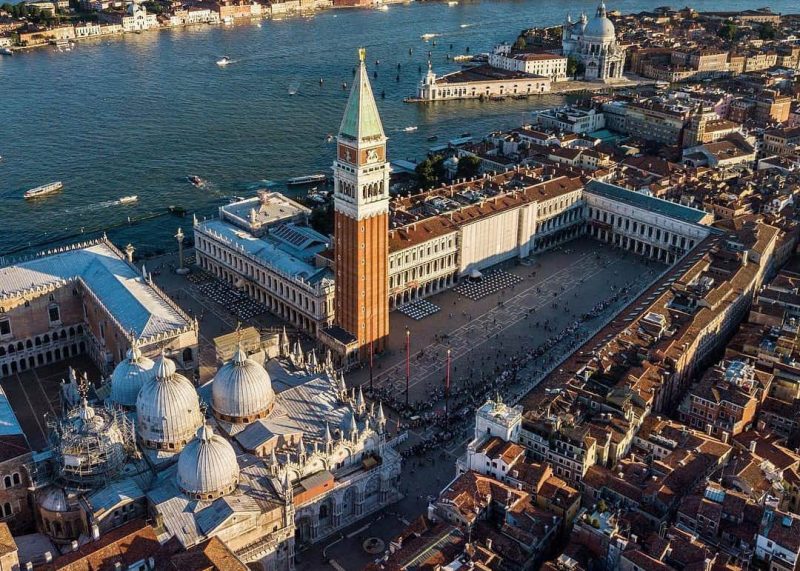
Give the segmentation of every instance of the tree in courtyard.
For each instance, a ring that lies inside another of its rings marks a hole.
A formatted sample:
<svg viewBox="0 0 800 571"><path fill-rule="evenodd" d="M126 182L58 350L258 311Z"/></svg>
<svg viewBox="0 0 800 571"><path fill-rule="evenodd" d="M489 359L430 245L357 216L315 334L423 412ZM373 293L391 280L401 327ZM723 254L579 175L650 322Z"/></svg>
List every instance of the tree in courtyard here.
<svg viewBox="0 0 800 571"><path fill-rule="evenodd" d="M567 64L567 76L575 79L585 73L585 66L582 62L571 56L569 56Z"/></svg>
<svg viewBox="0 0 800 571"><path fill-rule="evenodd" d="M733 41L737 34L737 28L733 21L728 20L721 26L718 32L718 36L724 39L729 41Z"/></svg>
<svg viewBox="0 0 800 571"><path fill-rule="evenodd" d="M466 156L459 159L458 165L455 176L460 179L464 178L469 179L476 177L480 174L480 170L481 162L479 158L475 156Z"/></svg>
<svg viewBox="0 0 800 571"><path fill-rule="evenodd" d="M443 177L444 171L443 162L445 158L441 155L433 155L420 162L415 169L417 177L418 185L422 188L430 188L438 184Z"/></svg>
<svg viewBox="0 0 800 571"><path fill-rule="evenodd" d="M758 29L758 35L761 40L768 40L775 39L777 35L777 31L772 23L767 22L760 25Z"/></svg>
<svg viewBox="0 0 800 571"><path fill-rule="evenodd" d="M524 35L522 33L516 40L513 46L514 50L524 50L527 46L527 42Z"/></svg>
<svg viewBox="0 0 800 571"><path fill-rule="evenodd" d="M309 221L312 228L324 235L332 235L334 231L334 211L333 200L329 200L327 204L321 207L313 209Z"/></svg>

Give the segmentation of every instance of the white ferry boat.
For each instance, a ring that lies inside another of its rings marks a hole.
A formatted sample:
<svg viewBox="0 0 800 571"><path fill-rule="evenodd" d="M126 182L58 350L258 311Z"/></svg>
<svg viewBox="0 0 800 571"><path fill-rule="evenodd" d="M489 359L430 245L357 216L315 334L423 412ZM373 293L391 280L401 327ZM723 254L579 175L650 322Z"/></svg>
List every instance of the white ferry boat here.
<svg viewBox="0 0 800 571"><path fill-rule="evenodd" d="M230 64L231 62L230 58L224 55L221 59L217 60L216 64L219 66L226 66Z"/></svg>
<svg viewBox="0 0 800 571"><path fill-rule="evenodd" d="M297 177L292 178L287 181L287 186L295 186L311 184L325 182L327 179L327 175L319 173L315 174Z"/></svg>
<svg viewBox="0 0 800 571"><path fill-rule="evenodd" d="M33 199L38 198L60 191L63 187L63 183L60 181L50 183L29 190L24 193L24 199Z"/></svg>
<svg viewBox="0 0 800 571"><path fill-rule="evenodd" d="M138 196L136 195L131 195L129 196L125 196L120 198L119 200L119 204L124 205L130 204L134 203L138 201Z"/></svg>

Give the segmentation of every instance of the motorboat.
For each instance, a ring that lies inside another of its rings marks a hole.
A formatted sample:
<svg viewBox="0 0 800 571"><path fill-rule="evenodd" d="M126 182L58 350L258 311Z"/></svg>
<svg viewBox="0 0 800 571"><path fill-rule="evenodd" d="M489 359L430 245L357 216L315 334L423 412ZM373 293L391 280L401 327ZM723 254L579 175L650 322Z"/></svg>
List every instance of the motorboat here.
<svg viewBox="0 0 800 571"><path fill-rule="evenodd" d="M35 199L49 195L59 191L63 188L63 184L60 180L36 187L27 191L23 195L25 199Z"/></svg>
<svg viewBox="0 0 800 571"><path fill-rule="evenodd" d="M314 189L308 193L307 197L309 201L318 204L326 204L328 195L325 192Z"/></svg>
<svg viewBox="0 0 800 571"><path fill-rule="evenodd" d="M227 56L223 56L221 59L217 60L216 64L219 66L226 66L230 64L231 63L231 59Z"/></svg>
<svg viewBox="0 0 800 571"><path fill-rule="evenodd" d="M437 37L437 34L433 33L426 33L422 35L421 34L421 39L426 41L431 39Z"/></svg>
<svg viewBox="0 0 800 571"><path fill-rule="evenodd" d="M119 204L124 205L132 204L137 202L138 200L138 196L136 195L131 195L127 196L124 196L119 199Z"/></svg>
<svg viewBox="0 0 800 571"><path fill-rule="evenodd" d="M408 126L403 129L404 132L413 132L417 130L419 128L416 126Z"/></svg>
<svg viewBox="0 0 800 571"><path fill-rule="evenodd" d="M302 176L291 178L287 181L287 186L298 186L311 184L325 182L327 179L327 175L320 173L315 174Z"/></svg>
<svg viewBox="0 0 800 571"><path fill-rule="evenodd" d="M436 135L432 135L427 138L427 141L434 141L438 140L438 136Z"/></svg>
<svg viewBox="0 0 800 571"><path fill-rule="evenodd" d="M200 177L196 175L188 175L187 178L188 182L199 188L203 187L206 183L206 181Z"/></svg>
<svg viewBox="0 0 800 571"><path fill-rule="evenodd" d="M0 50L0 55L3 55L12 56L14 52L9 47L5 47L1 49Z"/></svg>

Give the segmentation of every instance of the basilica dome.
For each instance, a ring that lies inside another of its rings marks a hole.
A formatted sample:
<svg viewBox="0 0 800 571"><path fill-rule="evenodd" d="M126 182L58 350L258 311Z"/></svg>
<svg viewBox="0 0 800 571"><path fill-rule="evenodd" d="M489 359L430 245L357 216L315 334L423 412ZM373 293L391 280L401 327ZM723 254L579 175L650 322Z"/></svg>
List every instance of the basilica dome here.
<svg viewBox="0 0 800 571"><path fill-rule="evenodd" d="M177 482L180 489L189 497L200 500L208 500L220 497L234 490L238 482L239 470L235 452L230 443L223 437L215 434L209 425L204 425L197 432L197 437L187 445L180 454L177 469Z"/></svg>
<svg viewBox="0 0 800 571"><path fill-rule="evenodd" d="M589 21L583 31L583 36L585 40L594 39L604 41L611 41L616 39L615 27L606 14L606 8L604 3L601 3L597 10L596 17Z"/></svg>
<svg viewBox="0 0 800 571"><path fill-rule="evenodd" d="M139 391L145 382L152 379L155 373L153 360L143 356L135 342L129 350L125 359L116 366L111 376L111 399L114 403L127 408L135 407Z"/></svg>
<svg viewBox="0 0 800 571"><path fill-rule="evenodd" d="M191 439L203 422L203 416L200 410L199 397L192 383L185 377L177 373L175 363L170 359L162 355L156 363L153 378L145 382L138 395L136 403L137 419L137 434L146 447L162 450L180 451Z"/></svg>
<svg viewBox="0 0 800 571"><path fill-rule="evenodd" d="M231 360L223 365L218 371L213 380L212 387L212 410L218 419L230 422L248 423L268 415L271 411L274 404L275 396L271 384L271 380L265 368L254 360L247 357L243 349L239 347Z"/></svg>
<svg viewBox="0 0 800 571"><path fill-rule="evenodd" d="M103 484L114 476L126 459L126 441L122 428L114 411L102 408L96 410L88 404L86 398L82 398L79 406L72 410L57 426L54 434L56 441L54 449L58 465L58 476L75 487L84 489Z"/></svg>
<svg viewBox="0 0 800 571"><path fill-rule="evenodd" d="M37 502L39 507L47 511L55 513L61 513L70 511L72 509L69 503L66 493L62 488L55 486L51 486L44 489L37 497Z"/></svg>

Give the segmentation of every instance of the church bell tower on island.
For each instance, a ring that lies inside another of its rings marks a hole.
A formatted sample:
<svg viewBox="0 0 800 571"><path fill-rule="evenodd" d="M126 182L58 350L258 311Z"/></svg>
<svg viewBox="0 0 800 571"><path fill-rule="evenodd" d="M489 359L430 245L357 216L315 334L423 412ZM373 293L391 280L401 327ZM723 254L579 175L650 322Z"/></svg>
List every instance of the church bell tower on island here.
<svg viewBox="0 0 800 571"><path fill-rule="evenodd" d="M360 359L368 359L371 351L376 353L384 350L389 330L388 279L389 167L386 157L386 138L370 84L365 64L365 49L358 50L359 63L337 139L337 157L333 164L334 178L335 261L336 295L335 319L338 325L356 338Z"/></svg>

